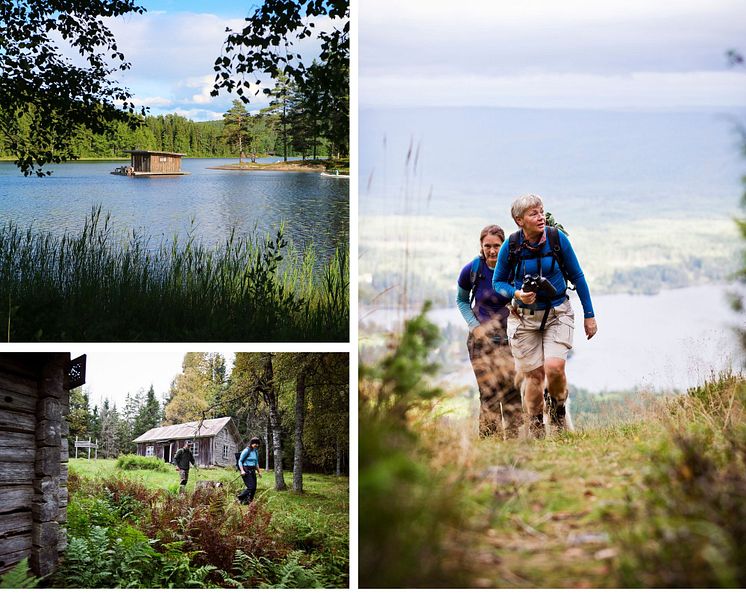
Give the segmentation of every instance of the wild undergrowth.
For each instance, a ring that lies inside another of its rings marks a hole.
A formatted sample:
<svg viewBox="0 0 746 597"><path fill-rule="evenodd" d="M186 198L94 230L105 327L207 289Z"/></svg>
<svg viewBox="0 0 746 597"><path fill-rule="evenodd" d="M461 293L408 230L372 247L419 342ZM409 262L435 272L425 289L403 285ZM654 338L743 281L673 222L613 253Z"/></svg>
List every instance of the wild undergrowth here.
<svg viewBox="0 0 746 597"><path fill-rule="evenodd" d="M402 336L387 356L374 366L360 366L359 394L360 406L359 509L360 513L359 584L360 588L377 587L459 586L463 582L458 559L447 545L450 529L457 528L463 519L458 482L452 477L454 469L435 469L432 463L435 457L432 447L419 439L424 430L417 422L426 420L441 392L429 385L428 378L436 369L428 355L438 342L438 329L425 318L426 308L422 315L409 321ZM443 449L454 451L452 446Z"/></svg>
<svg viewBox="0 0 746 597"><path fill-rule="evenodd" d="M662 403L658 417L667 432L645 449L649 463L641 483L627 494L627 512L617 537L622 548L617 570L620 585L635 587L714 588L734 588L746 586L746 435L746 381L728 375Z"/></svg>
<svg viewBox="0 0 746 597"><path fill-rule="evenodd" d="M154 470L164 472L171 472L172 468L162 460L154 457L145 457L132 454L118 456L115 465L116 467L123 470Z"/></svg>
<svg viewBox="0 0 746 597"><path fill-rule="evenodd" d="M525 588L718 587L746 587L746 410L746 379L726 374L688 392L668 396L637 393L598 401L592 417L577 417L581 423L574 432L550 433L544 440L477 438L475 425L456 423L471 420L467 407L456 417L443 405L454 404L431 380L435 330L422 316L409 321L403 335L375 367L360 366L360 586Z"/></svg>
<svg viewBox="0 0 746 597"><path fill-rule="evenodd" d="M149 240L135 230L125 241L115 235L109 215L102 216L100 207L92 210L80 233L57 236L8 223L0 227L0 305L3 339L9 341L315 341L345 341L348 336L349 306L349 256L340 249L327 261L321 264L312 248L303 253L288 245L281 227L273 237L239 236L234 230L222 245L207 247L190 233L184 240L176 237L153 248Z"/></svg>
<svg viewBox="0 0 746 597"><path fill-rule="evenodd" d="M346 576L311 551L298 550L278 532L273 520L273 511L264 500L257 499L247 507L236 505L233 489L225 487L195 487L182 494L147 486L143 483L119 477L88 478L71 471L69 479L68 544L60 567L53 577L44 580L44 586L91 588L192 588L233 587L237 588L282 587L305 588L346 586ZM324 551L328 546L321 541L317 548Z"/></svg>

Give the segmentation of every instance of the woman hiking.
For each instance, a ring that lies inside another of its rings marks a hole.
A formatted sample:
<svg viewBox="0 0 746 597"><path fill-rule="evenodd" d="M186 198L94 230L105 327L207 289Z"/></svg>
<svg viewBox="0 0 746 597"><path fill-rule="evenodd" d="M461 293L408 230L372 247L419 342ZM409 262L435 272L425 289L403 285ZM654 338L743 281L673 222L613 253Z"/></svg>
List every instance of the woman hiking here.
<svg viewBox="0 0 746 597"><path fill-rule="evenodd" d="M247 447L241 452L238 463L241 477L245 485L245 490L238 495L238 499L241 504L246 505L252 501L256 492L257 486L257 475L261 477L259 466L258 449L260 445L260 441L258 437L252 437Z"/></svg>
<svg viewBox="0 0 746 597"><path fill-rule="evenodd" d="M469 328L467 348L479 389L480 403L479 432L482 437L500 433L504 427L506 437L516 437L522 424L522 410L520 394L515 388L513 360L508 345L506 329L509 299L495 292L492 286L493 271L496 265L498 253L505 239L504 229L496 225L488 225L480 232L480 255L464 266L458 278L457 305Z"/></svg>
<svg viewBox="0 0 746 597"><path fill-rule="evenodd" d="M493 276L493 289L507 300L512 300L507 326L507 331L516 369L524 381L523 398L529 418L529 431L533 437L543 437L545 431L544 404L554 427L561 430L566 428L566 406L568 391L565 364L573 343L574 313L567 294L568 282L574 284L583 309L585 334L589 340L597 333L597 327L589 289L582 270L568 237L555 227L547 226L542 199L536 195L524 195L515 200L511 207L511 214L519 229L500 250Z"/></svg>

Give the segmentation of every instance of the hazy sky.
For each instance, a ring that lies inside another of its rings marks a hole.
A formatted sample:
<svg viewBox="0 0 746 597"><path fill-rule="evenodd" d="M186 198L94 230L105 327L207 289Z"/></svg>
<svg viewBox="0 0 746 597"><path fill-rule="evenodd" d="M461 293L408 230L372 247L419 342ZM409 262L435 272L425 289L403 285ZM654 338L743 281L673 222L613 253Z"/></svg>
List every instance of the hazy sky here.
<svg viewBox="0 0 746 597"><path fill-rule="evenodd" d="M724 52L732 48L746 52L746 13L742 0L607 0L524 0L515 3L504 0L469 0L454 2L447 0L359 0L359 93L361 106L487 106L557 108L641 108L746 106L746 69L729 69Z"/></svg>
<svg viewBox="0 0 746 597"><path fill-rule="evenodd" d="M148 106L152 115L176 113L195 120L207 120L220 119L236 97L222 92L218 99L210 96L215 74L213 66L220 53L226 37L226 26L238 32L243 28L245 17L249 16L260 3L255 1L229 0L139 0L147 11L144 15L129 15L111 20L107 23L115 35L119 48L132 66L131 70L116 74L116 80L128 87L135 97L136 104ZM318 43L313 40L304 40L296 46L309 61L318 54ZM261 94L252 98L249 110L253 111L267 105L266 97ZM317 20L317 30L323 28L329 21ZM263 83L272 86L270 81Z"/></svg>
<svg viewBox="0 0 746 597"><path fill-rule="evenodd" d="M119 410L123 409L127 393L134 395L140 390L147 392L152 383L156 396L159 400L163 394L168 392L172 381L176 375L180 373L185 352L115 352L110 353L85 351L87 355L86 380L83 390L89 392L91 399L91 406L101 404L107 396L110 400L110 404L116 404ZM228 373L232 367L235 353L224 353ZM72 358L79 357L79 353L71 353Z"/></svg>

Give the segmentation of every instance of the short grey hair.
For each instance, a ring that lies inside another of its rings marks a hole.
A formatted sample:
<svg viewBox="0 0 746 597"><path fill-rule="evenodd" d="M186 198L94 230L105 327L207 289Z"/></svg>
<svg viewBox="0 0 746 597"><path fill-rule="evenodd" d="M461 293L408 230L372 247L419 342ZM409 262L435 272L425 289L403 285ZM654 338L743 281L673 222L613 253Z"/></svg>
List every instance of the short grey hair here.
<svg viewBox="0 0 746 597"><path fill-rule="evenodd" d="M519 197L513 201L511 208L511 216L517 225L517 218L522 217L526 211L532 208L540 206L543 208L543 203L540 196L532 194L527 194Z"/></svg>

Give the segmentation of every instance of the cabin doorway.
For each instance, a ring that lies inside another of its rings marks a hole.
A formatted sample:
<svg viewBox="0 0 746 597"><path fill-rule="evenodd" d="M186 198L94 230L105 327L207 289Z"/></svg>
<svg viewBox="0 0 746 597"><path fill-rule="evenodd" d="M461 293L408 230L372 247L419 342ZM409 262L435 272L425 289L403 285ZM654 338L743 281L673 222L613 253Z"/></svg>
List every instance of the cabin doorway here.
<svg viewBox="0 0 746 597"><path fill-rule="evenodd" d="M171 462L171 444L168 444L164 446L164 460L167 464Z"/></svg>

